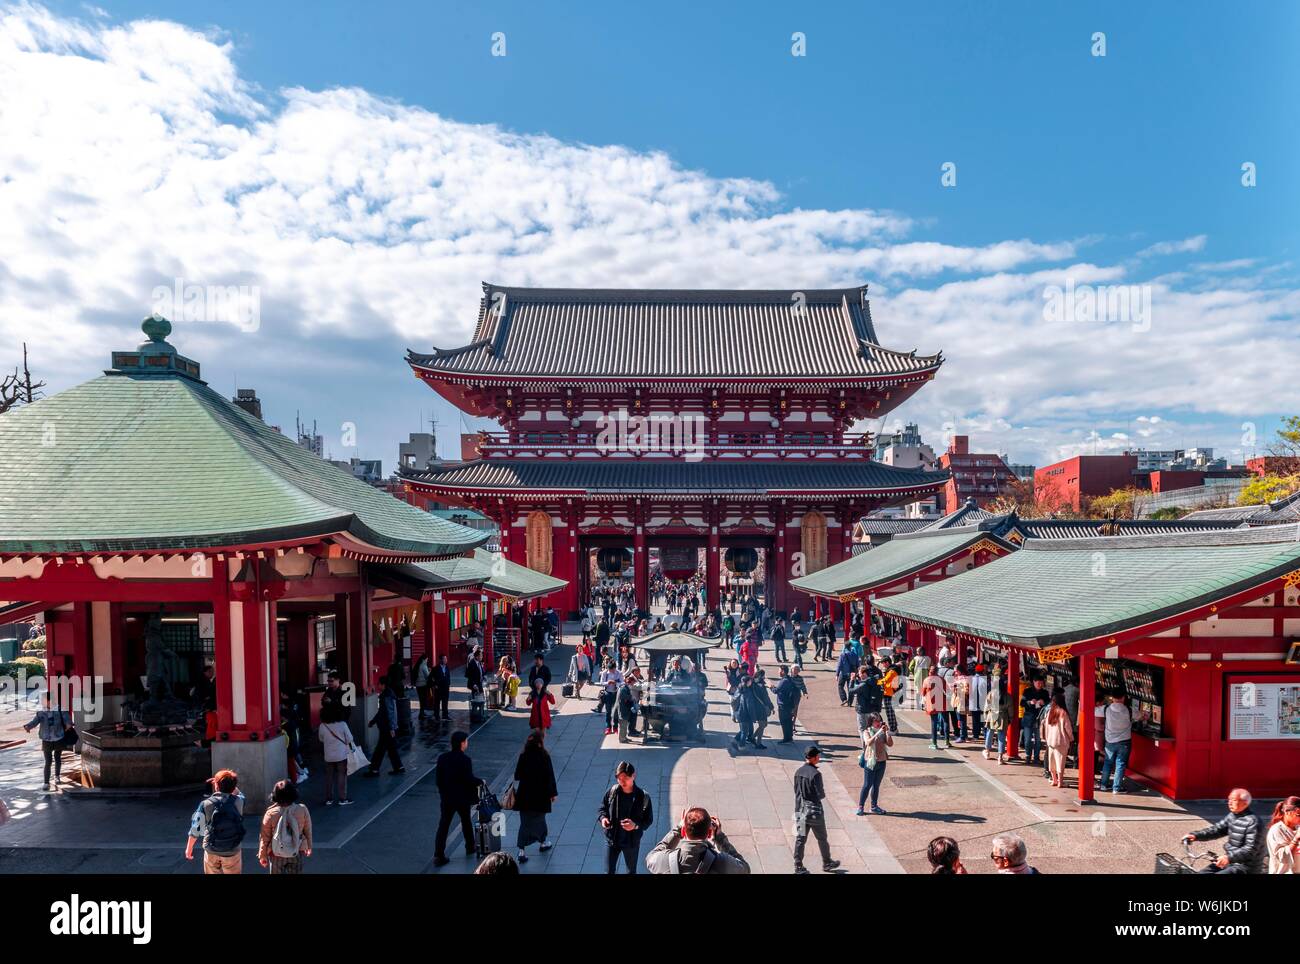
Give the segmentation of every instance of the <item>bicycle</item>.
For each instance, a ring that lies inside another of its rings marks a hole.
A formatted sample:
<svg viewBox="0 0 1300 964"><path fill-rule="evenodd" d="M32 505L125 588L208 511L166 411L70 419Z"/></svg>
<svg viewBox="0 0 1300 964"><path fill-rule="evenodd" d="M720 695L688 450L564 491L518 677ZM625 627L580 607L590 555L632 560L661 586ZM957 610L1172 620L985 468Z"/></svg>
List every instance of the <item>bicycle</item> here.
<svg viewBox="0 0 1300 964"><path fill-rule="evenodd" d="M1219 859L1219 855L1210 849L1202 853L1193 853L1191 841L1183 841L1185 860L1168 853L1157 853L1155 860L1154 874L1199 874L1202 870L1196 865L1202 860L1207 861L1206 866L1211 866Z"/></svg>

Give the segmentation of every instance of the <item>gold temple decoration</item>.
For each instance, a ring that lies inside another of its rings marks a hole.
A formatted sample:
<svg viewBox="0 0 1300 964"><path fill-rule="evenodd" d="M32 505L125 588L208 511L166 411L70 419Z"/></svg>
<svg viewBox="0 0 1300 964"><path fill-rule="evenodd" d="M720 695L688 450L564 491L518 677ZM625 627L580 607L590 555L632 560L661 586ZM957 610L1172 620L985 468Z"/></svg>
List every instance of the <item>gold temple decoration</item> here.
<svg viewBox="0 0 1300 964"><path fill-rule="evenodd" d="M1064 663L1069 656L1072 644L1040 650L1038 657L1041 663Z"/></svg>
<svg viewBox="0 0 1300 964"><path fill-rule="evenodd" d="M994 553L999 553L1003 551L1003 547L996 543L988 539L983 539L971 547L970 551L973 553L983 551L988 551Z"/></svg>
<svg viewBox="0 0 1300 964"><path fill-rule="evenodd" d="M1282 577L1283 581L1283 587L1287 589L1292 589L1300 587L1300 569L1296 569L1286 574Z"/></svg>

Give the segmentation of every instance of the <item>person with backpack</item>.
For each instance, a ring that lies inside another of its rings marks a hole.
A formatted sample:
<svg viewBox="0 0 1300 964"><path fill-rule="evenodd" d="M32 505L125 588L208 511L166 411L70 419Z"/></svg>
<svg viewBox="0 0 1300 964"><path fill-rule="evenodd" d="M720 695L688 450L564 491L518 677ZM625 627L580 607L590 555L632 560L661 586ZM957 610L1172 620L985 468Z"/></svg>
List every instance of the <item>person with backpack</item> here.
<svg viewBox="0 0 1300 964"><path fill-rule="evenodd" d="M616 782L605 794L598 812L599 822L604 831L607 844L607 874L615 875L619 858L623 858L628 874L636 874L641 839L645 831L653 822L652 804L648 795L635 783L635 767L630 761L620 761L616 768Z"/></svg>
<svg viewBox="0 0 1300 964"><path fill-rule="evenodd" d="M802 670L804 663L803 658L807 651L808 646L806 637L802 629L796 621L793 632L792 639L792 644L795 651L794 664Z"/></svg>
<svg viewBox="0 0 1300 964"><path fill-rule="evenodd" d="M215 774L208 782L214 791L199 804L192 816L185 854L186 860L192 860L195 843L201 841L203 852L203 873L208 874L242 874L242 858L241 845L246 832L243 819L245 797L237 787L238 775L234 770L224 769Z"/></svg>
<svg viewBox="0 0 1300 964"><path fill-rule="evenodd" d="M310 856L312 851L312 825L309 809L300 802L297 787L286 779L276 783L271 795L271 805L264 813L260 830L258 854L258 862L272 874L301 874L303 857Z"/></svg>
<svg viewBox="0 0 1300 964"><path fill-rule="evenodd" d="M816 840L820 851L824 872L831 873L840 867L840 861L832 858L826 824L823 801L826 795L822 776L818 769L821 756L821 749L814 744L804 752L805 764L796 771L794 779L795 825L795 840L793 852L795 873L801 875L810 873L804 865L804 856L808 835L812 834Z"/></svg>
<svg viewBox="0 0 1300 964"><path fill-rule="evenodd" d="M351 805L353 801L349 798L347 781L350 757L355 747L352 733L344 720L327 720L323 718L318 730L325 767L325 806L332 806L336 802L341 806Z"/></svg>
<svg viewBox="0 0 1300 964"><path fill-rule="evenodd" d="M646 857L645 864L650 874L663 875L690 874L750 874L749 864L734 847L723 832L719 820L700 807L692 807L683 812L680 825L672 829Z"/></svg>
<svg viewBox="0 0 1300 964"><path fill-rule="evenodd" d="M366 772L367 776L378 776L380 771L380 762L386 752L392 768L390 775L402 775L405 771L396 743L398 724L397 695L390 681L385 685L379 699L379 706L374 717L370 720L370 726L378 728L378 740L370 759L370 763Z"/></svg>

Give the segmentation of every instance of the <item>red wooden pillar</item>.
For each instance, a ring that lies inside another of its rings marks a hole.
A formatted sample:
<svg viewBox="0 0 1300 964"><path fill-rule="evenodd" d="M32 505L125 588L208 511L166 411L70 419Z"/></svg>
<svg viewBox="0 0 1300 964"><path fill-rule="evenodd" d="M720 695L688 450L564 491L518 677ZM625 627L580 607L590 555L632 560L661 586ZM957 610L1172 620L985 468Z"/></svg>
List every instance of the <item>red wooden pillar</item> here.
<svg viewBox="0 0 1300 964"><path fill-rule="evenodd" d="M871 628L872 624L872 609L869 595L863 595L863 634L865 638L864 649L875 649L871 644L872 636Z"/></svg>
<svg viewBox="0 0 1300 964"><path fill-rule="evenodd" d="M719 605L719 583L721 559L720 554L720 539L716 519L710 519L705 571L706 579L706 609L711 612L717 609Z"/></svg>
<svg viewBox="0 0 1300 964"><path fill-rule="evenodd" d="M844 638L846 642L851 638L851 618L852 602L842 602L843 614L843 618Z"/></svg>
<svg viewBox="0 0 1300 964"><path fill-rule="evenodd" d="M423 652L427 655L430 665L436 665L438 658L434 629L435 613L431 594L425 594L420 601L417 619L422 636L423 646Z"/></svg>
<svg viewBox="0 0 1300 964"><path fill-rule="evenodd" d="M1010 725L1008 735L1008 742L1007 755L1009 760L1019 759L1019 743L1020 721L1019 713L1020 701L1019 689L1020 677L1020 653L1014 649L1008 649L1008 669L1009 699L1011 703Z"/></svg>
<svg viewBox="0 0 1300 964"><path fill-rule="evenodd" d="M213 565L213 595L212 600L214 619L213 660L217 710L217 732L226 733L234 729L234 702L235 686L232 673L232 665L234 660L232 624L232 608L227 563L223 561L215 561Z"/></svg>
<svg viewBox="0 0 1300 964"><path fill-rule="evenodd" d="M1095 762L1094 746L1096 721L1095 715L1096 659L1094 655L1084 655L1079 657L1079 691L1078 750L1078 798L1082 804L1094 800Z"/></svg>
<svg viewBox="0 0 1300 964"><path fill-rule="evenodd" d="M775 535L775 561L772 569L773 597L769 604L778 612L789 613L789 593L788 582L791 576L788 557L786 533L788 520L783 506L778 506L772 513Z"/></svg>
<svg viewBox="0 0 1300 964"><path fill-rule="evenodd" d="M649 578L648 552L644 528L644 522L638 514L634 535L634 573L635 605L642 610L648 610L649 604L648 600Z"/></svg>

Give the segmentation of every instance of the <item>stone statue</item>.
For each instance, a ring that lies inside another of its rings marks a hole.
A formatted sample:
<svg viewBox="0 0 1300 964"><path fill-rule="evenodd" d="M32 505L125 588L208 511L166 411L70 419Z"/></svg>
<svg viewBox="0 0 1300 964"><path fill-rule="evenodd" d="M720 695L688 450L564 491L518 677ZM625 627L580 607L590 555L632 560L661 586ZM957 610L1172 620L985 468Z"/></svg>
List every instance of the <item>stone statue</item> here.
<svg viewBox="0 0 1300 964"><path fill-rule="evenodd" d="M161 615L152 614L147 622L144 637L147 699L140 708L140 722L147 726L186 724L189 718L189 707L186 702L176 699L173 693L174 676L172 669L176 654L166 647L162 635Z"/></svg>
<svg viewBox="0 0 1300 964"><path fill-rule="evenodd" d="M144 633L146 676L146 687L151 700L162 701L172 696L173 676L171 672L172 661L176 658L175 653L166 647L162 635L160 615L154 614L149 617Z"/></svg>

